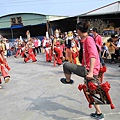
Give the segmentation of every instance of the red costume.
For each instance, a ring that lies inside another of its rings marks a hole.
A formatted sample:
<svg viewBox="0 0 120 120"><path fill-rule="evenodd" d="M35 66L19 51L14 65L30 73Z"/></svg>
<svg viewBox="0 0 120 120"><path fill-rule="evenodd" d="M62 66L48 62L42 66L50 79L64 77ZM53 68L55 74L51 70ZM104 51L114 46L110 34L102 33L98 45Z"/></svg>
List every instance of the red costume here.
<svg viewBox="0 0 120 120"><path fill-rule="evenodd" d="M51 41L49 39L45 39L47 40L44 40L45 49L46 57L46 62L51 62L52 58L52 54L51 45Z"/></svg>
<svg viewBox="0 0 120 120"><path fill-rule="evenodd" d="M0 56L0 71L2 76L3 76L5 83L6 83L10 80L10 76L5 69L6 67L9 71L10 69L10 67L9 67L7 62L5 58L4 59L4 54L2 50L1 49ZM0 76L0 88L2 88L1 84L2 82L2 78Z"/></svg>
<svg viewBox="0 0 120 120"><path fill-rule="evenodd" d="M26 45L24 52L25 50L25 54L28 54L26 55L25 56L24 61L25 63L31 59L32 59L32 62L36 62L37 60L33 51L32 47L32 43L29 41ZM27 50L27 51L26 52L26 50Z"/></svg>
<svg viewBox="0 0 120 120"><path fill-rule="evenodd" d="M17 51L14 57L18 57L18 55L21 55L21 49L22 47L20 43L18 46L18 47Z"/></svg>
<svg viewBox="0 0 120 120"><path fill-rule="evenodd" d="M56 64L61 65L62 63L63 54L61 49L60 44L59 31L57 29L55 32L55 39L53 41L53 49L54 53L53 51L54 55Z"/></svg>
<svg viewBox="0 0 120 120"><path fill-rule="evenodd" d="M25 59L24 57L24 62L26 62L30 60L31 58L32 60L32 62L36 62L37 61L35 56L33 52L33 50L34 49L30 48L28 50L28 55Z"/></svg>
<svg viewBox="0 0 120 120"><path fill-rule="evenodd" d="M80 65L79 58L78 59L79 55L79 51L78 53L79 50L74 40L73 42L72 40L71 44L71 48L70 48L72 55L72 62L75 64Z"/></svg>

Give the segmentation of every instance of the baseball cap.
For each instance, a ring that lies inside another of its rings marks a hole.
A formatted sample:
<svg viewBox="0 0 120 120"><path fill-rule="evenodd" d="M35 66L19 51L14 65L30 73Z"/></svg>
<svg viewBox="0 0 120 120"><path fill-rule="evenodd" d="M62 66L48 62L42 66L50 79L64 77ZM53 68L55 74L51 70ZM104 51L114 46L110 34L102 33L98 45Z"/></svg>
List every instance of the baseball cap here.
<svg viewBox="0 0 120 120"><path fill-rule="evenodd" d="M119 37L117 33L116 35L115 33L111 35L111 38L118 38Z"/></svg>

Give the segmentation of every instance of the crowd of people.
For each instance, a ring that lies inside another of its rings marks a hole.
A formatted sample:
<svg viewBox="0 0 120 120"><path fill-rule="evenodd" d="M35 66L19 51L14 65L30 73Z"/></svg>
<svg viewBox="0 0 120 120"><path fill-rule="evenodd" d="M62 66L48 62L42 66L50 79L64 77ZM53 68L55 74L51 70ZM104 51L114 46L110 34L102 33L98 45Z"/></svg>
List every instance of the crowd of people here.
<svg viewBox="0 0 120 120"><path fill-rule="evenodd" d="M26 62L30 59L31 59L34 61L32 62L37 61L35 57L36 57L36 55L45 51L46 57L46 62L52 62L53 59L55 65L56 64L61 65L64 61L68 61L72 63L78 64L80 65L82 61L81 59L82 53L81 39L79 35L77 34L76 30L62 33L57 28L54 33L54 35L48 36L43 36L45 37L41 40L35 37L31 37L29 36L30 32L27 31L26 33L27 37L26 39L21 39L21 37L14 40L16 41L12 42L8 42L10 41L7 39L5 41L7 52L6 56L9 57L12 55L14 55L14 57L18 57L18 55L19 55L24 58L24 62ZM119 37L120 35L115 33L111 35L110 39L107 40L107 42L103 43L102 38L98 33L98 32L97 28L90 28L88 34L89 32L89 36L92 36L94 39L98 48L100 45L101 53L100 58L102 62L103 66L105 64L104 61L104 59L111 59L111 64L115 63L115 59L119 59L120 57L120 44ZM30 52L28 52L28 48L32 48L34 55L34 57L32 57L28 56Z"/></svg>
<svg viewBox="0 0 120 120"><path fill-rule="evenodd" d="M101 57L104 59L110 59L111 60L111 64L114 64L115 63L115 59L119 61L120 57L120 34L118 32L114 31L111 35L109 39L108 37L108 40L106 42L102 42L101 47L102 45L101 50ZM94 33L99 33L96 31L99 31L95 28L91 29L90 30L90 36L94 36ZM119 66L120 68L120 65Z"/></svg>

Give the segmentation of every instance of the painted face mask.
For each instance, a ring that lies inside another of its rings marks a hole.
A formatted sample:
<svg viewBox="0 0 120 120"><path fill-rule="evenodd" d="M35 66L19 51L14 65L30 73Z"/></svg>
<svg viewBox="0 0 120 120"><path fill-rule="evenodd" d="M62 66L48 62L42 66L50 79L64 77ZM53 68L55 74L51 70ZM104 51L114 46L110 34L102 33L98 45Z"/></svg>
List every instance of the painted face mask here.
<svg viewBox="0 0 120 120"><path fill-rule="evenodd" d="M70 40L73 39L73 36L71 36L67 38Z"/></svg>
<svg viewBox="0 0 120 120"><path fill-rule="evenodd" d="M59 34L56 34L57 39L59 36Z"/></svg>
<svg viewBox="0 0 120 120"><path fill-rule="evenodd" d="M75 45L74 41L73 43L72 41L71 46L74 47Z"/></svg>

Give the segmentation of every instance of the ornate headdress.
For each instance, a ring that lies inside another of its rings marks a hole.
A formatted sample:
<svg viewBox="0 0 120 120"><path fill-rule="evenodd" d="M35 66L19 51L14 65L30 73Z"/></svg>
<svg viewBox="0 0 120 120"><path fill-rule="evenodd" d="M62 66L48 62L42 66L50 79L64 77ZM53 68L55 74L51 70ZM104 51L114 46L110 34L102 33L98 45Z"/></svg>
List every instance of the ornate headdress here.
<svg viewBox="0 0 120 120"><path fill-rule="evenodd" d="M70 31L68 33L68 39L73 39L73 33L74 32Z"/></svg>

